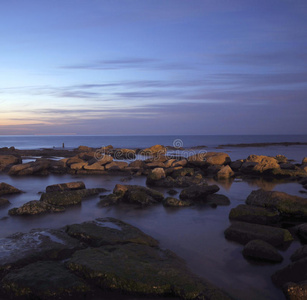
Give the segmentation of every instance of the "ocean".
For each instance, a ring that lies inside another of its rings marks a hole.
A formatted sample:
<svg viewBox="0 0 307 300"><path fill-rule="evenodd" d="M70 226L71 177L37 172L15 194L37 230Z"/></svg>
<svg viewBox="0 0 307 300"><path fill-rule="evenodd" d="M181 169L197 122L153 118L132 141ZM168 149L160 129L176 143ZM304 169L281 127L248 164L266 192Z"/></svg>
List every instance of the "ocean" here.
<svg viewBox="0 0 307 300"><path fill-rule="evenodd" d="M206 151L220 151L228 153L232 160L241 159L245 158L251 154L274 156L279 154L284 155L288 158L297 162L301 162L302 158L307 156L307 145L301 145L281 146L283 145L260 147L249 147L245 148L239 147L226 147L222 149L215 149L220 145L230 144L271 143L296 142L307 143L307 135L158 135L153 135L145 136L141 135L111 136L79 136L75 135L67 136L64 135L56 136L12 135L14 136L2 135L0 138L0 147L9 147L13 146L18 149L62 148L63 142L66 149L71 149L76 148L81 145L97 148L109 145L111 145L115 148L144 148L159 144L166 146L184 147L186 149L199 146L206 146Z"/></svg>

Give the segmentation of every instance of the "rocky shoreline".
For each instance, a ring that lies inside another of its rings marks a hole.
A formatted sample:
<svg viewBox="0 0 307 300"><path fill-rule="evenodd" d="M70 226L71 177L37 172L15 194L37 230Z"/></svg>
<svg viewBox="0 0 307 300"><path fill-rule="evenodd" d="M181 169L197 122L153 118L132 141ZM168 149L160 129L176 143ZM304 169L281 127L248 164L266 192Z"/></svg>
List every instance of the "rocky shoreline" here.
<svg viewBox="0 0 307 300"><path fill-rule="evenodd" d="M83 146L73 150L27 150L20 151L12 148L0 149L0 171L11 176L46 176L50 174L102 175L124 174L131 177L146 176L146 186L117 184L111 193L101 187L87 189L83 182L72 182L47 186L41 197L9 210L10 216L19 216L49 213L63 213L68 206L79 205L87 197L100 195L98 205L104 207L123 203L140 207L161 204L168 207L180 207L206 205L216 207L220 205L229 205L231 200L224 195L218 193L220 187L206 183L210 177L222 183L253 178L262 178L269 181L281 179L301 183L303 195L307 188L307 157L303 158L301 164L295 164L282 155L271 157L259 155L252 155L240 160L232 161L227 153L219 152L199 152L186 157L168 155L167 148L160 144L146 149L115 149L111 146L95 149ZM26 299L33 297L40 299L60 299L82 295L91 298L96 289L115 290L133 294L150 295L170 295L186 299L230 299L228 295L208 283L194 277L177 256L159 248L158 242L119 220L107 219L68 226L53 232L46 230L28 233L30 240L47 241L43 250L35 246L35 252L30 244L19 244L27 241L26 235L18 234L0 241L6 245L16 244L30 253L32 257L17 257L13 251L2 251L1 257L11 257L0 265L1 275L0 291L4 297ZM280 249L286 248L296 239L301 240L302 248L293 253L292 262L289 266L272 274L272 282L284 291L285 296L290 299L304 299L307 295L306 251L307 235L307 198L259 189L250 193L245 202L230 210L229 216L231 223L230 227L225 229L225 238L242 245L242 254L245 259L270 263L280 263L283 259ZM23 192L5 183L0 183L0 205L6 205L5 195ZM35 277L28 281L25 275L33 273L43 278L46 289L38 288ZM59 250L52 248L48 243L65 244L67 239L76 246ZM60 282L56 287L43 273L48 271L52 274L63 275L54 277L54 282ZM167 188L170 196L166 197L154 188ZM130 239L131 232L124 233L124 227L141 235ZM30 162L22 163L23 159L36 156L40 157ZM181 191L177 198L175 188L180 188ZM127 240L114 242L120 236ZM65 288L61 283L68 279ZM124 256L129 260L121 260ZM142 242L145 237L146 243Z"/></svg>

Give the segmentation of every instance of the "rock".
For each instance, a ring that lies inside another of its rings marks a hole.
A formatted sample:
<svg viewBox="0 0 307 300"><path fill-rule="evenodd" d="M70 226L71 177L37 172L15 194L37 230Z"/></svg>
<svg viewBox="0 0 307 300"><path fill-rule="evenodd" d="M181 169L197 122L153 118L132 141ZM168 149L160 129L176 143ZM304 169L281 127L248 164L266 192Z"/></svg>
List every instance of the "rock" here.
<svg viewBox="0 0 307 300"><path fill-rule="evenodd" d="M84 167L88 165L87 162L81 161L83 162L75 163L70 165L70 169L75 170L80 170L84 169Z"/></svg>
<svg viewBox="0 0 307 300"><path fill-rule="evenodd" d="M161 145L156 145L151 147L150 147L143 150L140 150L142 151L138 154L145 155L149 155L149 156L153 155L157 156L158 155L164 155L167 151L166 147L165 147Z"/></svg>
<svg viewBox="0 0 307 300"><path fill-rule="evenodd" d="M307 299L307 281L303 281L298 284L294 283L288 283L283 287L283 291L287 299L294 300L303 300Z"/></svg>
<svg viewBox="0 0 307 300"><path fill-rule="evenodd" d="M79 241L68 236L63 230L41 229L35 229L27 233L17 233L5 238L1 238L1 246L0 277L12 269L21 267L27 264L42 260L62 260L67 258L75 251L83 248Z"/></svg>
<svg viewBox="0 0 307 300"><path fill-rule="evenodd" d="M72 167L70 166L74 164L85 163L85 161L80 158L78 157L80 156L75 156L73 157L72 157L66 160L66 162L65 162L67 167Z"/></svg>
<svg viewBox="0 0 307 300"><path fill-rule="evenodd" d="M40 261L26 266L20 269L12 271L4 277L1 283L1 286L7 295L12 298L24 297L28 299L63 299L67 297L73 297L73 299L80 299L92 289L81 279L66 269L61 263L49 261Z"/></svg>
<svg viewBox="0 0 307 300"><path fill-rule="evenodd" d="M119 160L123 159L132 160L136 158L136 151L131 149L114 149L113 151L113 155L114 159L118 159Z"/></svg>
<svg viewBox="0 0 307 300"><path fill-rule="evenodd" d="M272 280L275 285L280 288L282 288L286 284L291 282L292 283L299 283L305 281L307 281L307 258L305 258L294 262L290 264L284 268L280 270L279 270L272 275Z"/></svg>
<svg viewBox="0 0 307 300"><path fill-rule="evenodd" d="M88 164L88 163L83 165L83 169L85 170L92 171L104 171L106 166L102 165L100 161L96 161L96 162L92 164Z"/></svg>
<svg viewBox="0 0 307 300"><path fill-rule="evenodd" d="M305 170L297 168L293 170L285 169L281 169L272 169L270 175L275 177L276 178L291 178L295 179L306 178L306 174L307 175Z"/></svg>
<svg viewBox="0 0 307 300"><path fill-rule="evenodd" d="M191 206L192 204L192 202L188 201L181 200L171 197L167 197L167 198L163 200L163 205L169 207L182 207Z"/></svg>
<svg viewBox="0 0 307 300"><path fill-rule="evenodd" d="M98 161L96 160L97 152L91 151L89 152L84 152L79 154L78 157L84 161L89 161L93 160Z"/></svg>
<svg viewBox="0 0 307 300"><path fill-rule="evenodd" d="M257 164L257 162L249 162L245 161L241 166L240 171L243 173L252 173L254 170L254 168Z"/></svg>
<svg viewBox="0 0 307 300"><path fill-rule="evenodd" d="M264 241L260 240L253 240L249 242L248 242L245 246L242 253L246 257L258 260L261 260L273 262L281 262L283 259L282 255L279 253L277 249L270 244Z"/></svg>
<svg viewBox="0 0 307 300"><path fill-rule="evenodd" d="M292 261L297 261L304 258L307 258L307 245L306 245L304 246L303 246L299 248L292 254L290 258L291 258Z"/></svg>
<svg viewBox="0 0 307 300"><path fill-rule="evenodd" d="M82 152L91 152L93 149L92 148L87 146L82 146L82 145L78 147L77 150L77 151Z"/></svg>
<svg viewBox="0 0 307 300"><path fill-rule="evenodd" d="M226 239L232 240L244 245L253 240L257 239L265 241L272 245L277 247L285 245L290 242L292 242L293 238L291 234L288 230L269 226L249 223L243 222L235 222L224 232Z"/></svg>
<svg viewBox="0 0 307 300"><path fill-rule="evenodd" d="M79 204L81 203L82 199L90 196L97 195L102 192L106 192L106 189L100 188L95 188L93 189L84 189L76 190L64 191L48 193L43 193L41 196L40 201L42 201L49 204L57 206L67 206Z"/></svg>
<svg viewBox="0 0 307 300"><path fill-rule="evenodd" d="M174 195L178 194L178 191L174 190L175 189L171 189L166 192L170 195Z"/></svg>
<svg viewBox="0 0 307 300"><path fill-rule="evenodd" d="M113 162L106 164L105 167L106 170L122 170L126 168L127 166L128 168L128 163L126 162L113 161Z"/></svg>
<svg viewBox="0 0 307 300"><path fill-rule="evenodd" d="M10 204L9 200L8 200L4 198L0 198L0 207L3 206Z"/></svg>
<svg viewBox="0 0 307 300"><path fill-rule="evenodd" d="M113 193L122 197L123 197L126 192L127 192L130 187L131 189L131 186L129 185L116 184L113 190Z"/></svg>
<svg viewBox="0 0 307 300"><path fill-rule="evenodd" d="M21 158L16 156L10 155L0 155L0 171L2 171L8 167L14 165L19 164L23 163L22 162Z"/></svg>
<svg viewBox="0 0 307 300"><path fill-rule="evenodd" d="M116 194L108 194L110 195L106 195L100 196L100 200L98 204L99 206L104 207L115 205L119 203L123 197Z"/></svg>
<svg viewBox="0 0 307 300"><path fill-rule="evenodd" d="M233 171L230 167L231 166L227 165L223 167L217 172L217 178L220 179L227 179L234 176L234 172Z"/></svg>
<svg viewBox="0 0 307 300"><path fill-rule="evenodd" d="M261 155L250 155L246 160L246 162L250 162L257 163L253 168L253 171L256 172L262 173L268 170L275 169L280 169L280 166L275 158Z"/></svg>
<svg viewBox="0 0 307 300"><path fill-rule="evenodd" d="M300 167L303 172L307 173L307 163L305 164L304 164Z"/></svg>
<svg viewBox="0 0 307 300"><path fill-rule="evenodd" d="M203 153L199 153L188 157L188 163L193 165L203 167L201 166L216 165L222 165L229 164L231 161L229 156L227 153L219 152L205 152Z"/></svg>
<svg viewBox="0 0 307 300"><path fill-rule="evenodd" d="M188 162L187 159L181 159L183 160L176 161L176 160L172 163L171 167L177 167L181 166L184 167L186 166Z"/></svg>
<svg viewBox="0 0 307 300"><path fill-rule="evenodd" d="M3 182L1 182L0 185L0 196L6 195L10 194L21 193L22 191L10 185Z"/></svg>
<svg viewBox="0 0 307 300"><path fill-rule="evenodd" d="M206 184L201 184L199 185L194 185L185 189L182 190L180 194L180 199L185 200L190 200L194 201L201 200L205 200L208 195L213 194L219 191L219 187L216 185L210 185L210 186Z"/></svg>
<svg viewBox="0 0 307 300"><path fill-rule="evenodd" d="M231 169L237 171L240 169L243 163L243 160L237 160L230 163L230 165Z"/></svg>
<svg viewBox="0 0 307 300"><path fill-rule="evenodd" d="M152 170L151 171L147 177L147 179L146 183L150 185L150 184L155 182L156 181L166 178L165 172L163 168L155 168Z"/></svg>
<svg viewBox="0 0 307 300"><path fill-rule="evenodd" d="M94 159L89 161L89 165L94 163L99 162L100 165L102 166L112 162L113 161L113 157L109 155L104 154L100 154L102 155L98 156Z"/></svg>
<svg viewBox="0 0 307 300"><path fill-rule="evenodd" d="M235 208L231 209L229 216L230 219L233 220L259 224L267 225L276 223L280 221L280 214L279 212L275 210L271 210L264 207L260 207L248 205L240 204Z"/></svg>
<svg viewBox="0 0 307 300"><path fill-rule="evenodd" d="M294 164L290 163L281 163L280 166L281 169L286 170L295 170L296 168L296 166Z"/></svg>
<svg viewBox="0 0 307 300"><path fill-rule="evenodd" d="M287 157L283 155L276 155L275 158L276 159L278 163L283 164L283 163L287 163L288 161Z"/></svg>
<svg viewBox="0 0 307 300"><path fill-rule="evenodd" d="M33 174L38 175L48 175L48 169L50 165L50 161L45 159L43 160L39 160L37 161L24 164L20 164L14 165L9 169L8 174L12 176L16 176L33 175Z"/></svg>
<svg viewBox="0 0 307 300"><path fill-rule="evenodd" d="M131 243L141 244L151 246L153 247L158 246L158 241L147 235L137 228L122 221L112 218L102 218L92 221L86 222L79 224L68 225L66 228L66 231L68 235L81 241L93 247L98 247L106 245L111 245Z"/></svg>
<svg viewBox="0 0 307 300"><path fill-rule="evenodd" d="M304 157L302 160L302 164L306 164L307 162L307 157Z"/></svg>
<svg viewBox="0 0 307 300"><path fill-rule="evenodd" d="M271 191L267 191L260 189L252 192L251 193L245 202L249 205L264 207L275 210L278 210L282 216L300 219L307 219L307 199L302 197L294 196L288 194L283 192Z"/></svg>
<svg viewBox="0 0 307 300"><path fill-rule="evenodd" d="M306 223L299 225L297 228L297 234L300 239L305 243L307 243L307 223Z"/></svg>
<svg viewBox="0 0 307 300"><path fill-rule="evenodd" d="M118 290L126 294L159 295L177 296L184 299L205 299L212 300L214 299L225 300L230 298L222 292L210 284L201 280L190 273L183 261L170 251L144 245L128 243L123 245L104 246L99 248L91 248L75 252L71 259L67 263L68 268L72 271L77 273L93 284L104 289Z"/></svg>
<svg viewBox="0 0 307 300"><path fill-rule="evenodd" d="M180 168L182 169L174 170L171 175L174 179L175 179L179 177L188 176L194 176L194 172L195 173L193 168Z"/></svg>
<svg viewBox="0 0 307 300"><path fill-rule="evenodd" d="M34 200L26 203L21 206L22 207L17 208L13 208L8 211L9 215L21 216L22 215L37 215L37 214L61 212L65 211L65 208L60 206L55 206L44 202L42 201Z"/></svg>
<svg viewBox="0 0 307 300"><path fill-rule="evenodd" d="M218 206L230 205L230 201L228 197L224 195L220 194L209 194L206 199L206 203L211 205Z"/></svg>
<svg viewBox="0 0 307 300"><path fill-rule="evenodd" d="M136 170L143 169L145 165L144 161L140 160L136 160L132 162L129 164L129 167L134 168Z"/></svg>
<svg viewBox="0 0 307 300"><path fill-rule="evenodd" d="M66 191L70 190L74 190L85 189L85 184L81 181L76 181L78 182L73 182L58 184L51 185L46 187L46 191L47 193L52 192Z"/></svg>
<svg viewBox="0 0 307 300"><path fill-rule="evenodd" d="M155 161L147 163L146 163L145 167L148 168L154 169L155 168L165 168L165 164L163 162L159 161Z"/></svg>

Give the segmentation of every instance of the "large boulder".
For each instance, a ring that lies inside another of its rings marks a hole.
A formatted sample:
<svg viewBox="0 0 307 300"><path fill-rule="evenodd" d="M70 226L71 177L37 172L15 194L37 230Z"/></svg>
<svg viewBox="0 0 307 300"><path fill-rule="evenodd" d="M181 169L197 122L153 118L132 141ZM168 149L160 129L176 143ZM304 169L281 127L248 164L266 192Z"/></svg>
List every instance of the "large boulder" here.
<svg viewBox="0 0 307 300"><path fill-rule="evenodd" d="M223 165L228 164L232 161L227 153L219 152L202 152L204 153L199 153L188 157L188 162L189 164L202 167L202 166L217 165Z"/></svg>
<svg viewBox="0 0 307 300"><path fill-rule="evenodd" d="M210 284L201 280L190 273L183 261L170 251L144 245L129 243L129 244L105 246L77 251L67 263L68 268L72 271L75 272L93 284L104 289L118 290L124 293L163 296L161 295L176 296L185 299L206 299L210 300L217 299L221 300L230 299L227 295Z"/></svg>
<svg viewBox="0 0 307 300"><path fill-rule="evenodd" d="M246 201L247 204L250 205L263 207L279 211L280 214L285 217L295 218L302 219L307 219L307 199L302 197L294 196L288 194L283 192L271 191L266 191L261 189L251 192Z"/></svg>
<svg viewBox="0 0 307 300"><path fill-rule="evenodd" d="M0 171L2 171L8 167L13 165L20 164L22 163L22 159L19 157L11 155L0 155Z"/></svg>
<svg viewBox="0 0 307 300"><path fill-rule="evenodd" d="M283 259L282 255L279 253L277 249L270 244L264 241L260 240L253 240L249 242L245 245L245 246L242 253L246 257L257 260L262 260L272 262L281 262Z"/></svg>
<svg viewBox="0 0 307 300"><path fill-rule="evenodd" d="M234 176L235 173L234 172L229 165L225 165L227 166L224 166L218 171L216 175L217 179L228 179Z"/></svg>
<svg viewBox="0 0 307 300"><path fill-rule="evenodd" d="M225 234L226 239L232 240L244 245L253 240L262 240L274 246L283 246L288 244L288 243L293 241L293 238L291 234L288 230L269 226L249 223L243 222L233 222L229 228L225 230L224 234Z"/></svg>
<svg viewBox="0 0 307 300"><path fill-rule="evenodd" d="M0 196L5 195L19 193L23 192L22 191L6 183L2 182L0 184Z"/></svg>
<svg viewBox="0 0 307 300"><path fill-rule="evenodd" d="M277 223L281 218L280 219L280 214L277 210L268 209L264 207L263 207L254 206L241 204L236 207L230 210L229 219L233 220L266 225Z"/></svg>
<svg viewBox="0 0 307 300"><path fill-rule="evenodd" d="M106 245L124 244L129 243L134 243L146 245L151 246L158 246L158 242L154 239L147 235L137 228L122 221L112 218L101 218L93 221L86 222L79 224L68 225L66 228L66 231L68 235L81 241L93 247L98 247Z"/></svg>
<svg viewBox="0 0 307 300"><path fill-rule="evenodd" d="M216 185L213 185L202 184L198 185L194 185L182 190L180 194L180 199L184 200L199 201L204 201L208 195L213 194L219 191L220 188Z"/></svg>
<svg viewBox="0 0 307 300"><path fill-rule="evenodd" d="M153 186L155 183L155 182L160 180L166 178L166 176L165 172L163 168L155 168L148 174L146 183L150 185L152 184Z"/></svg>
<svg viewBox="0 0 307 300"><path fill-rule="evenodd" d="M267 156L259 155L251 155L246 159L246 163L251 163L249 162L256 163L252 170L253 172L262 173L269 170L276 169L280 169L280 166L277 161L276 158Z"/></svg>
<svg viewBox="0 0 307 300"><path fill-rule="evenodd" d="M85 184L81 181L76 181L78 182L73 182L57 184L51 185L46 187L46 191L47 193L52 192L66 191L70 190L74 190L85 189Z"/></svg>
<svg viewBox="0 0 307 300"><path fill-rule="evenodd" d="M16 176L33 175L47 175L49 174L48 169L50 166L50 160L44 159L40 160L37 160L37 161L24 164L20 164L14 165L9 169L8 174L12 176L12 175Z"/></svg>
<svg viewBox="0 0 307 300"><path fill-rule="evenodd" d="M23 297L23 299L65 299L69 298L78 299L84 298L87 293L91 290L89 286L83 280L72 273L63 266L62 263L50 261L40 261L28 265L20 269L12 271L4 277L1 283L1 287L8 296L13 299Z"/></svg>

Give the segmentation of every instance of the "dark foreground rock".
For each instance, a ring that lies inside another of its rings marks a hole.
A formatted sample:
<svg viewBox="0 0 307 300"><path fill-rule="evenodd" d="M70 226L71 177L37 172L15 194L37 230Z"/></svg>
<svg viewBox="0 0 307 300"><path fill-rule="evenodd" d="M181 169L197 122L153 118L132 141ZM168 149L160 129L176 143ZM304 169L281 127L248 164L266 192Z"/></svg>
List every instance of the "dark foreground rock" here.
<svg viewBox="0 0 307 300"><path fill-rule="evenodd" d="M159 295L178 296L184 299L214 299L219 300L231 298L210 284L201 280L193 275L188 271L184 262L170 251L138 244L131 244L107 246L96 248L91 248L75 252L71 259L67 263L68 269L85 278L93 284L104 289L119 290L125 293L149 295Z"/></svg>
<svg viewBox="0 0 307 300"><path fill-rule="evenodd" d="M288 230L269 226L263 225L254 224L242 222L235 222L224 232L226 239L230 240L235 241L244 245L253 240L259 239L277 247L282 246L286 246L288 243L293 241L293 238L291 234Z"/></svg>
<svg viewBox="0 0 307 300"><path fill-rule="evenodd" d="M0 198L0 207L3 206L10 204L9 200L8 200L4 198Z"/></svg>
<svg viewBox="0 0 307 300"><path fill-rule="evenodd" d="M137 228L119 220L112 218L102 218L92 221L86 222L79 224L68 225L66 228L66 233L70 236L88 244L89 245L95 247L106 245L110 245L132 243L142 244L152 246L157 246L158 242L151 237L145 234Z"/></svg>
<svg viewBox="0 0 307 300"><path fill-rule="evenodd" d="M212 185L203 184L199 185L195 185L182 190L180 194L180 199L184 200L199 201L205 200L208 195L213 194L219 191L219 187L216 185Z"/></svg>
<svg viewBox="0 0 307 300"><path fill-rule="evenodd" d="M291 259L292 261L296 261L304 258L307 258L307 245L303 246L299 248L291 255Z"/></svg>
<svg viewBox="0 0 307 300"><path fill-rule="evenodd" d="M307 299L307 281L303 281L305 282L300 282L299 284L293 283L288 283L283 287L283 291L287 299L294 300L303 300Z"/></svg>
<svg viewBox="0 0 307 300"><path fill-rule="evenodd" d="M91 289L83 280L72 273L64 267L62 263L51 261L40 261L28 265L20 269L12 271L4 277L1 283L2 288L8 297L16 299L15 298L21 297L24 299L65 299L69 297L76 299L82 299Z"/></svg>
<svg viewBox="0 0 307 300"><path fill-rule="evenodd" d="M261 240L252 240L246 244L242 252L245 257L251 258L257 260L267 261L272 262L281 262L283 259L282 255L279 253L277 249L268 243Z"/></svg>
<svg viewBox="0 0 307 300"><path fill-rule="evenodd" d="M283 192L271 191L267 191L260 189L259 190L253 191L248 197L246 201L248 205L258 206L277 210L283 217L287 218L293 218L303 220L307 220L307 198L297 197L299 196L293 196Z"/></svg>
<svg viewBox="0 0 307 300"><path fill-rule="evenodd" d="M2 182L0 184L0 196L6 195L10 194L21 193L22 191L6 183Z"/></svg>

